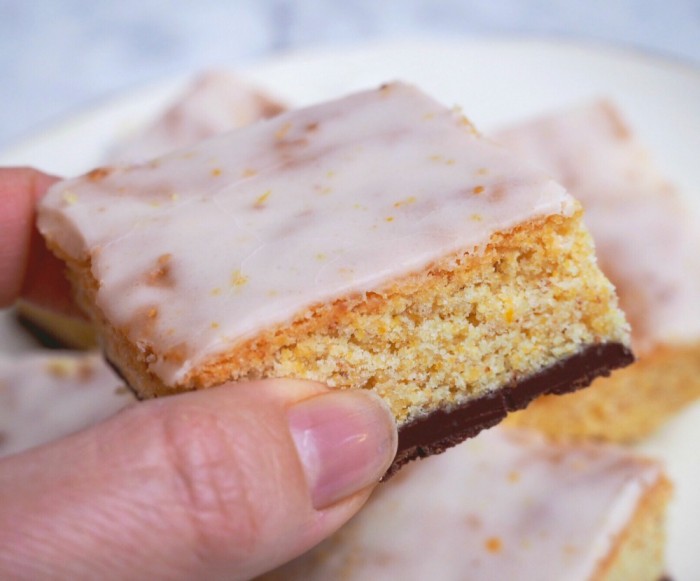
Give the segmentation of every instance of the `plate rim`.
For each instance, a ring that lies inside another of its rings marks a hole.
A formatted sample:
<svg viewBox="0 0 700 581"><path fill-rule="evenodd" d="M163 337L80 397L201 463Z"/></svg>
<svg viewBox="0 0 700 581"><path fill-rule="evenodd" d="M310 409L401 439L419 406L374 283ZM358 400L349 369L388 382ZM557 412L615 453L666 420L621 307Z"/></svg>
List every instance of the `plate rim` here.
<svg viewBox="0 0 700 581"><path fill-rule="evenodd" d="M375 53L379 51L394 52L424 48L432 50L452 50L487 46L491 48L495 46L501 47L554 48L592 53L617 59L631 61L661 69L674 69L677 73L694 77L700 84L700 63L674 54L669 54L632 43L610 41L593 37L581 37L554 33L546 34L513 33L463 36L451 35L441 38L430 35L399 36L391 38L378 38L327 45L321 43L261 55L238 63L214 63L169 74L155 76L144 82L136 82L111 92L88 99L83 103L70 107L67 111L28 129L25 133L5 144L0 144L0 165L5 164L5 158L21 157L21 152L34 147L49 135L61 132L71 125L88 121L109 109L157 90L174 89L183 84L200 70L211 68L232 71L242 78L261 74L261 70L290 65L296 61L315 60L331 60L335 58L357 58L361 55Z"/></svg>

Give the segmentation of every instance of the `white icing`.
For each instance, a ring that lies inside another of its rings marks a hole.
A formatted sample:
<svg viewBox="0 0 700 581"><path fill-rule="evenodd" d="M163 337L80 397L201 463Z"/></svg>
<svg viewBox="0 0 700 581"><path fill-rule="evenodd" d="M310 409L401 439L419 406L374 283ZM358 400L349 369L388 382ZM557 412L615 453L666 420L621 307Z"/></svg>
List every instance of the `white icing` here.
<svg viewBox="0 0 700 581"><path fill-rule="evenodd" d="M374 289L452 252L477 250L493 233L543 215L574 212L576 204L566 192L543 173L476 134L464 119L408 85L398 83L317 106L290 112L168 155L150 164L116 169L104 179L77 178L56 184L40 203L39 226L43 233L76 259L92 258L93 275L99 283L97 303L111 323L125 332L133 342L152 350L150 369L169 386L184 380L191 369L271 325L286 322L309 306L354 292ZM164 262L167 274L155 280Z"/></svg>
<svg viewBox="0 0 700 581"><path fill-rule="evenodd" d="M409 465L385 485L380 485L364 509L345 527L314 550L271 575L284 581L341 579L345 581L422 580L426 579L486 581L516 579L523 581L583 581L591 579L599 562L610 553L617 535L627 526L643 495L662 476L659 464L636 457L622 448L594 444L552 445L534 433L495 428L446 452Z"/></svg>
<svg viewBox="0 0 700 581"><path fill-rule="evenodd" d="M16 453L48 442L94 424L111 415L134 400L121 381L98 354L73 354L52 352L0 357L0 456Z"/></svg>
<svg viewBox="0 0 700 581"><path fill-rule="evenodd" d="M585 220L593 235L601 268L617 288L621 306L632 324L633 347L639 355L662 343L697 341L700 333L700 222L682 202L670 184L661 178L650 161L648 153L632 135L613 106L604 101L581 108L512 127L496 135L499 141L530 158L552 173L583 205L586 211Z"/></svg>
<svg viewBox="0 0 700 581"><path fill-rule="evenodd" d="M221 133L247 125L262 118L269 117L285 109L282 105L256 88L245 83L233 74L222 71L208 71L195 78L180 97L175 102L147 127L119 143L109 154L107 163L130 163L148 160Z"/></svg>

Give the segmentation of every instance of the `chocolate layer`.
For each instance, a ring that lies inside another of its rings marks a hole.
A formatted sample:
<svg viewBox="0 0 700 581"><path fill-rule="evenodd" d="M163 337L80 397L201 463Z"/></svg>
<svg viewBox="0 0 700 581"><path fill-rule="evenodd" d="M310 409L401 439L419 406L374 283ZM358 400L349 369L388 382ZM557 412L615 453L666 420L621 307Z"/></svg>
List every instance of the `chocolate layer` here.
<svg viewBox="0 0 700 581"><path fill-rule="evenodd" d="M382 479L385 480L392 476L404 465L413 460L440 453L476 435L481 431L497 424L510 412L525 408L533 399L546 394L565 394L588 386L595 378L608 376L615 369L629 365L635 360L632 352L624 345L617 343L605 343L587 347L578 353L547 368L542 371L486 396L466 402L449 410L437 410L400 428L398 450L394 461ZM143 399L138 392L129 386L117 366L107 358L107 361L139 400Z"/></svg>
<svg viewBox="0 0 700 581"><path fill-rule="evenodd" d="M459 443L500 422L509 412L525 408L533 399L545 394L562 394L586 387L597 377L610 375L612 370L629 365L635 358L626 346L615 342L589 346L578 353L547 368L538 373L486 396L466 402L449 410L437 410L400 428L398 452L384 479L388 478L409 461L442 452Z"/></svg>

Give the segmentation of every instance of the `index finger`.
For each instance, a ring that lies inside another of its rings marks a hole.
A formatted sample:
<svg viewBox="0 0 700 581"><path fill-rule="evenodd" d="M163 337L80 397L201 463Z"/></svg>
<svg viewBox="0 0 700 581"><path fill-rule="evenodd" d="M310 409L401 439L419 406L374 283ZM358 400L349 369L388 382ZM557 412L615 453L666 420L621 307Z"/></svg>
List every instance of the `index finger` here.
<svg viewBox="0 0 700 581"><path fill-rule="evenodd" d="M64 312L74 312L68 283L63 273L63 265L47 248L35 225L37 202L58 178L30 168L0 168L0 307L11 306L18 298L22 297L52 309Z"/></svg>

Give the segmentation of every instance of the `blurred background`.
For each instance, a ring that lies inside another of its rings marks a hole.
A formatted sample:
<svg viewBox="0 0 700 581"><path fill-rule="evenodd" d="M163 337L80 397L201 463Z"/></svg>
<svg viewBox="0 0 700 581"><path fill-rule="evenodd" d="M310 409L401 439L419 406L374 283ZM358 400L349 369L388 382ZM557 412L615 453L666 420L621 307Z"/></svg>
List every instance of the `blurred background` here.
<svg viewBox="0 0 700 581"><path fill-rule="evenodd" d="M620 45L700 64L700 0L396 0L108 0L0 0L0 149L40 130L42 126L117 92L168 76L218 65L240 68L283 51L362 43L370 40L436 37L440 38L486 36L555 36Z"/></svg>

